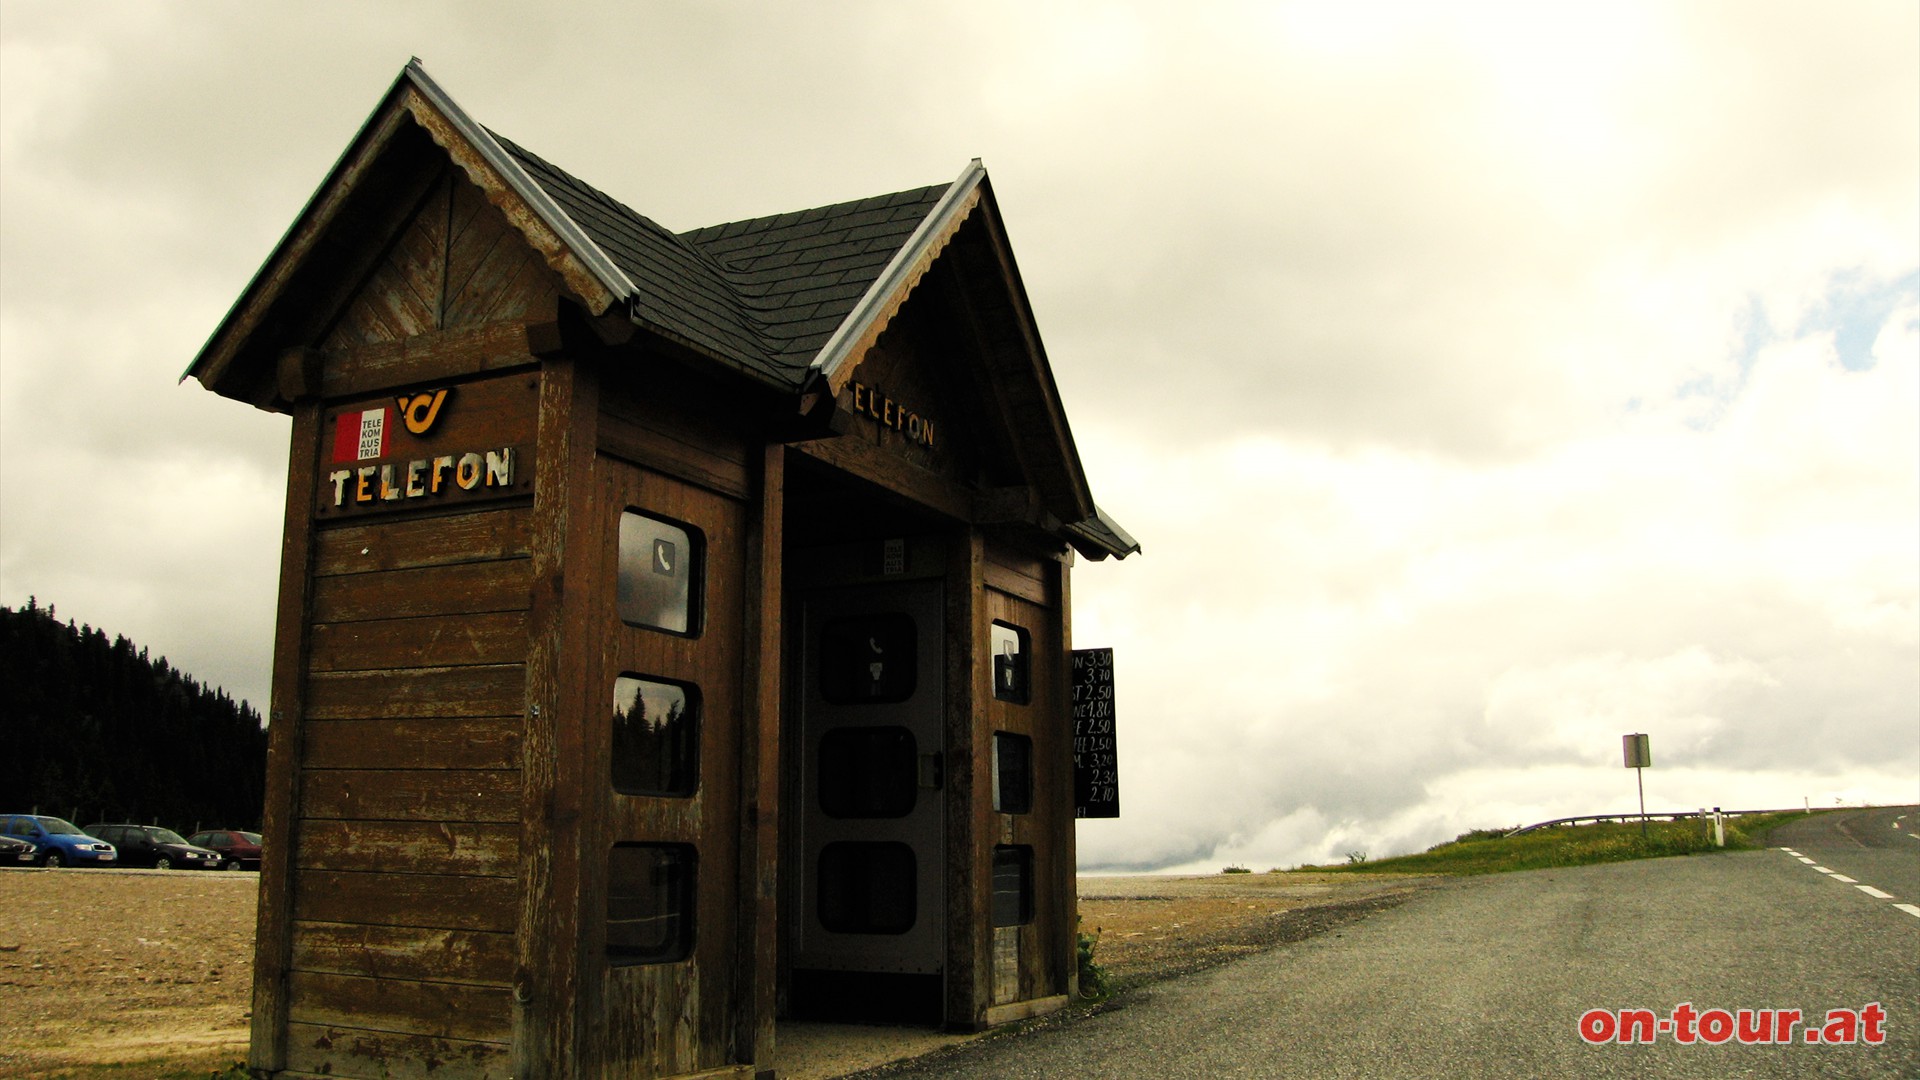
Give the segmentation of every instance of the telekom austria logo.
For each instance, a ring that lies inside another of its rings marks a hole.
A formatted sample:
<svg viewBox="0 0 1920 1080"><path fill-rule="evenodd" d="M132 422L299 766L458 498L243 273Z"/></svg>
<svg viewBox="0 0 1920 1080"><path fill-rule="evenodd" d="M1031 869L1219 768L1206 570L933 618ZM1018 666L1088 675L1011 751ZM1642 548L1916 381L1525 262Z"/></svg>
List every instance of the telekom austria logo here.
<svg viewBox="0 0 1920 1080"><path fill-rule="evenodd" d="M452 393L451 389L444 388L395 398L397 408L379 407L341 414L337 417L332 458L334 462L373 460L387 456L392 448L390 434L392 417L397 413L410 433L417 436L427 435L438 420L442 407Z"/></svg>
<svg viewBox="0 0 1920 1080"><path fill-rule="evenodd" d="M326 473L321 505L341 509L403 504L466 493L509 493L515 486L516 451L511 445L481 450L456 451L437 454L405 439L396 445L396 423L417 438L432 432L454 391L444 388L398 396L394 405L346 411L336 416L332 449L332 469ZM382 460L414 453L409 460Z"/></svg>

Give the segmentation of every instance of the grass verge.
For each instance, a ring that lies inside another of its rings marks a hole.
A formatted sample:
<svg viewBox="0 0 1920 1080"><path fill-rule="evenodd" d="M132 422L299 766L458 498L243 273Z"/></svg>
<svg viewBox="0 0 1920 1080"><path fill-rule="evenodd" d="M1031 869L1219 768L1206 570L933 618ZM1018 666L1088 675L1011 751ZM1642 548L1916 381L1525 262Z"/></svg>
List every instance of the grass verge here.
<svg viewBox="0 0 1920 1080"><path fill-rule="evenodd" d="M1511 837L1480 829L1420 853L1372 861L1350 857L1347 863L1297 868L1320 873L1395 873L1473 875L1716 852L1711 819L1646 822L1644 836L1641 823L1608 822L1550 827ZM1804 816L1800 811L1725 818L1726 851L1763 847L1765 834L1781 823Z"/></svg>

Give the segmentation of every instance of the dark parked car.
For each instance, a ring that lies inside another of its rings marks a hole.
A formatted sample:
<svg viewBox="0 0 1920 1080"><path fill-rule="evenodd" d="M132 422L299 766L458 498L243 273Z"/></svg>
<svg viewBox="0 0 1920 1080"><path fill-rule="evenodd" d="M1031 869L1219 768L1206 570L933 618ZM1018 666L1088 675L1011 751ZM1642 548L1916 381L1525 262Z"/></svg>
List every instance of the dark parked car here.
<svg viewBox="0 0 1920 1080"><path fill-rule="evenodd" d="M217 851L225 858L221 869L233 870L244 869L258 871L262 855L260 834L237 830L211 830L197 833L187 839L189 843Z"/></svg>
<svg viewBox="0 0 1920 1080"><path fill-rule="evenodd" d="M100 865L115 865L117 861L114 846L88 834L63 819L46 815L12 814L0 816L0 832L36 846L35 861L40 865L50 867Z"/></svg>
<svg viewBox="0 0 1920 1080"><path fill-rule="evenodd" d="M31 865L36 861L37 848L34 844L18 837L0 835L0 866L12 866Z"/></svg>
<svg viewBox="0 0 1920 1080"><path fill-rule="evenodd" d="M120 864L126 866L146 866L161 869L218 869L223 857L217 852L190 844L170 829L132 824L93 824L85 830L95 837L113 844L119 853Z"/></svg>

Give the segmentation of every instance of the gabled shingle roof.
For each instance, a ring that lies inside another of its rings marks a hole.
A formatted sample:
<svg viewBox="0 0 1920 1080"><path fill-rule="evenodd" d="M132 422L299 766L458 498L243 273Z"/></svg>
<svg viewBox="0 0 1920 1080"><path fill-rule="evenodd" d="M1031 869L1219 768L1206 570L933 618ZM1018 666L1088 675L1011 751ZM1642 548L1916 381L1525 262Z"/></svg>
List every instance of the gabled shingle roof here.
<svg viewBox="0 0 1920 1080"><path fill-rule="evenodd" d="M507 212L526 240L593 317L618 309L633 322L778 391L838 394L861 356L963 226L983 220L983 243L1004 244L983 166L976 158L956 181L812 209L674 233L474 121L412 60L181 378L196 378L212 391L280 412L307 389L287 389L283 350L299 341L282 316L305 287L300 275L316 264L327 274L341 269L315 254L342 221L368 172L403 145L397 133L417 125ZM998 374L1027 387L1025 397L1056 421L1029 435L1042 465L1033 475L1068 522L1066 538L1093 558L1137 552L1138 545L1093 506L1010 255L981 265L1002 294L988 317L1015 324L1006 336L1016 353Z"/></svg>
<svg viewBox="0 0 1920 1080"><path fill-rule="evenodd" d="M816 354L931 210L948 185L936 185L819 208L722 224L675 234L500 135L489 133L631 279L638 290L636 315L652 327L783 388L798 388Z"/></svg>
<svg viewBox="0 0 1920 1080"><path fill-rule="evenodd" d="M742 292L764 312L767 340L781 358L804 369L930 212L949 185L934 185L810 210L711 226L681 234L682 238L708 252L731 271Z"/></svg>

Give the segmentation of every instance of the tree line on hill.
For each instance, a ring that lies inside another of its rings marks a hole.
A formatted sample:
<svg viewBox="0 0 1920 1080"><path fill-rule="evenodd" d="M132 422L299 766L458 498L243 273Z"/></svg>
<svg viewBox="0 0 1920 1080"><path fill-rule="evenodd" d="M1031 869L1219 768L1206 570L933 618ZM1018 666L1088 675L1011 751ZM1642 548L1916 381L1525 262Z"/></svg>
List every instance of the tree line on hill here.
<svg viewBox="0 0 1920 1080"><path fill-rule="evenodd" d="M259 712L216 687L206 686L126 639L89 626L57 621L54 607L40 608L32 597L24 609L0 608L0 813L38 812L68 818L83 827L94 821L158 823L186 833L198 827L256 829L262 819L266 735Z"/></svg>

